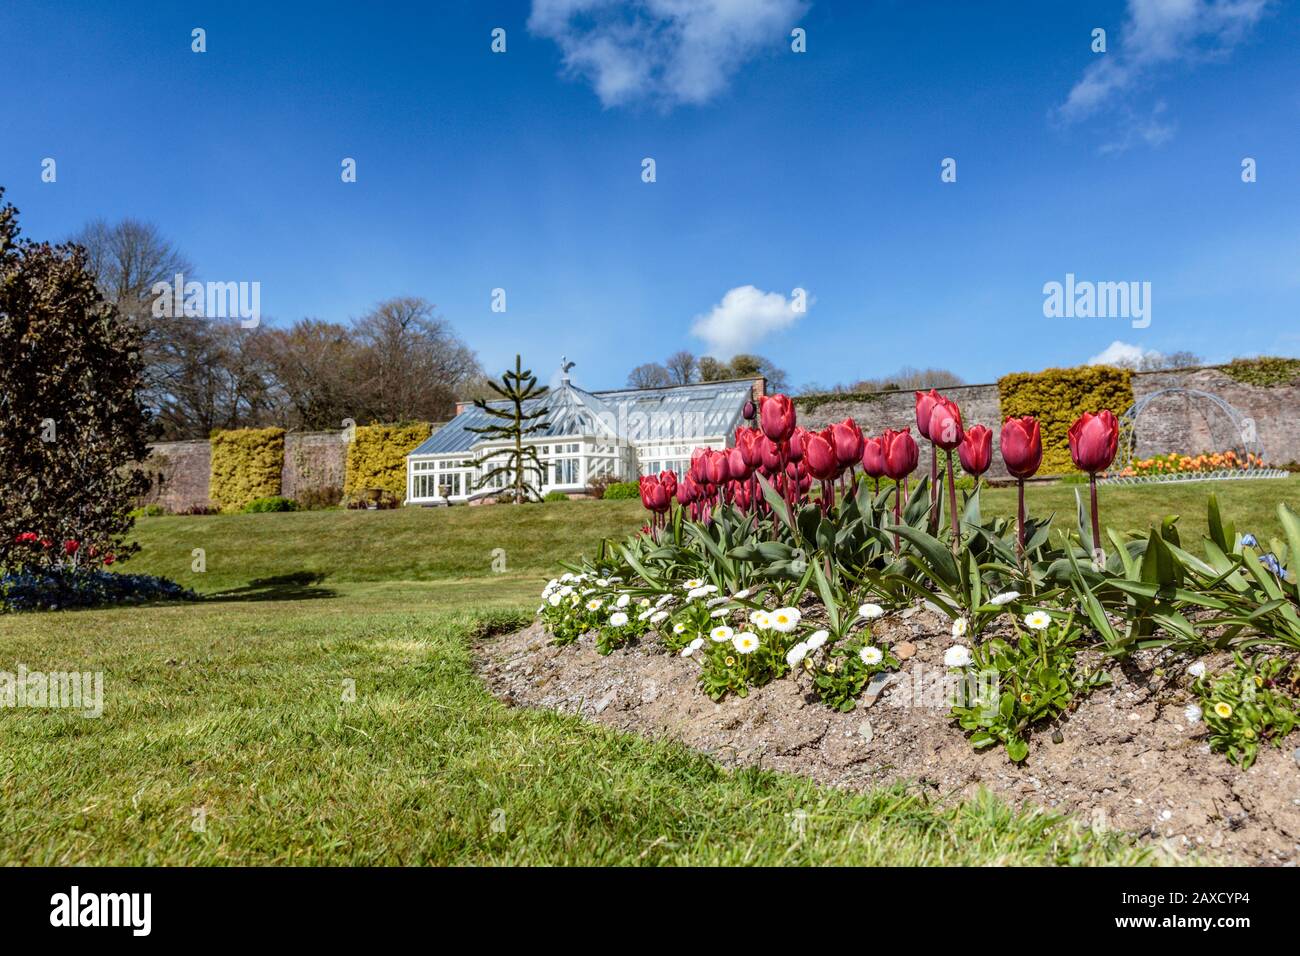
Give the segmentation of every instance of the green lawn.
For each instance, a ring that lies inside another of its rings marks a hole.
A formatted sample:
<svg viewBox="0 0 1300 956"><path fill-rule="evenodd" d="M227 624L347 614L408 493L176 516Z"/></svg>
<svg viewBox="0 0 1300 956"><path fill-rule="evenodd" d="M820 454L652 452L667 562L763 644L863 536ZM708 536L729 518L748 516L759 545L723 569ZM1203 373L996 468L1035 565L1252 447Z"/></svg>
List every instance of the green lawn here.
<svg viewBox="0 0 1300 956"><path fill-rule="evenodd" d="M0 616L0 669L103 671L106 709L99 720L59 711L0 709L0 864L280 863L1090 863L1135 861L1135 850L1043 814L1015 814L992 800L940 807L894 791L855 796L768 772L724 770L705 757L586 724L576 718L506 708L487 694L470 667L470 643L484 627L512 625L535 606L537 588L558 559L593 550L602 535L624 533L642 522L637 502L577 502L542 506L144 519L138 525L144 551L123 569L165 574L208 595L200 605ZM1190 532L1202 518L1205 485L1149 490L1107 489L1103 501L1112 525L1167 511L1182 511ZM1279 496L1296 503L1300 482L1215 485L1240 526L1269 533ZM1072 508L1073 488L1034 488L1030 508ZM1013 496L1000 490L988 495L986 509L1007 508ZM206 551L207 572L190 571L194 548ZM495 548L505 549L505 572L492 570ZM802 839L791 823L806 819Z"/></svg>

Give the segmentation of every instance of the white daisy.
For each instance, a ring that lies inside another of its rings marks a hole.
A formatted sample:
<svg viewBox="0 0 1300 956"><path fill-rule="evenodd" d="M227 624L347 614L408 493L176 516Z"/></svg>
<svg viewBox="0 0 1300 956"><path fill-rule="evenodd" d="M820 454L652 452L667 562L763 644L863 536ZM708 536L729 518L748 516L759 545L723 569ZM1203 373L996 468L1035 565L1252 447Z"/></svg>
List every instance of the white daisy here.
<svg viewBox="0 0 1300 956"><path fill-rule="evenodd" d="M669 614L665 611L656 611L651 614L650 619L651 622L657 624L668 618Z"/></svg>
<svg viewBox="0 0 1300 956"><path fill-rule="evenodd" d="M732 599L737 600L742 600L746 599L750 596L751 592L749 589L743 589L732 595Z"/></svg>
<svg viewBox="0 0 1300 956"><path fill-rule="evenodd" d="M759 648L759 640L755 635L749 632L743 632L734 636L732 640L733 647L741 654L750 654Z"/></svg>
<svg viewBox="0 0 1300 956"><path fill-rule="evenodd" d="M1045 630L1051 625L1051 617L1044 611L1040 610L1036 610L1026 615L1024 619L1025 624L1030 628L1036 630Z"/></svg>
<svg viewBox="0 0 1300 956"><path fill-rule="evenodd" d="M630 602L630 596L626 594L621 594L615 602L615 606L620 609L626 608Z"/></svg>
<svg viewBox="0 0 1300 956"><path fill-rule="evenodd" d="M1187 705L1184 710L1184 716L1188 724L1195 724L1201 721L1203 714L1201 707L1194 703Z"/></svg>
<svg viewBox="0 0 1300 956"><path fill-rule="evenodd" d="M574 580L574 575L570 572L566 572L560 576L560 582L568 582Z"/></svg>
<svg viewBox="0 0 1300 956"><path fill-rule="evenodd" d="M552 592L547 599L548 603L553 607L557 607L561 603L562 597L558 592Z"/></svg>
<svg viewBox="0 0 1300 956"><path fill-rule="evenodd" d="M1200 678L1204 676L1207 670L1206 665L1203 661L1198 661L1188 666L1187 673L1194 678Z"/></svg>
<svg viewBox="0 0 1300 956"><path fill-rule="evenodd" d="M999 594L990 599L988 603L994 606L1002 606L1012 602L1020 597L1020 593L1016 591L1007 591Z"/></svg>
<svg viewBox="0 0 1300 956"><path fill-rule="evenodd" d="M686 623L679 622L674 624L673 629L674 634L679 634L683 633L686 629Z"/></svg>
<svg viewBox="0 0 1300 956"><path fill-rule="evenodd" d="M769 629L771 625L770 613L762 609L758 609L750 613L749 618L752 625L760 629Z"/></svg>
<svg viewBox="0 0 1300 956"><path fill-rule="evenodd" d="M968 621L964 618L958 618L952 623L951 633L953 638L959 639L967 634L968 626Z"/></svg>
<svg viewBox="0 0 1300 956"><path fill-rule="evenodd" d="M860 650L859 655L864 664L871 665L879 664L883 659L883 653L879 648L872 646L867 646Z"/></svg>
<svg viewBox="0 0 1300 956"><path fill-rule="evenodd" d="M689 579L682 584L683 589L689 592L702 587L704 583L702 579Z"/></svg>
<svg viewBox="0 0 1300 956"><path fill-rule="evenodd" d="M719 597L712 598L705 602L705 606L710 608L719 606L720 605L728 603L731 599L725 596L717 596Z"/></svg>
<svg viewBox="0 0 1300 956"><path fill-rule="evenodd" d="M972 660L972 656L970 650L962 645L954 645L945 652L944 659L945 666L952 668L957 668L964 667L970 664Z"/></svg>
<svg viewBox="0 0 1300 956"><path fill-rule="evenodd" d="M717 586L709 584L701 586L693 589L688 592L688 598L694 599L703 597L717 591Z"/></svg>
<svg viewBox="0 0 1300 956"><path fill-rule="evenodd" d="M637 618L639 622L643 622L647 621L653 612L652 610L648 609L639 613Z"/></svg>
<svg viewBox="0 0 1300 956"><path fill-rule="evenodd" d="M566 597L573 593L574 593L574 588L569 585L564 585L559 589L558 593L562 596Z"/></svg>
<svg viewBox="0 0 1300 956"><path fill-rule="evenodd" d="M715 619L724 618L730 613L728 608L718 608L710 613L710 617Z"/></svg>
<svg viewBox="0 0 1300 956"><path fill-rule="evenodd" d="M770 613L770 627L782 633L792 632L797 626L801 618L801 613L798 609L791 607L782 607Z"/></svg>
<svg viewBox="0 0 1300 956"><path fill-rule="evenodd" d="M638 602L638 606L642 608L649 608L651 605L651 600L647 597L642 597Z"/></svg>
<svg viewBox="0 0 1300 956"><path fill-rule="evenodd" d="M593 612L599 610L603 605L603 601L600 599L591 599L586 602L586 609Z"/></svg>
<svg viewBox="0 0 1300 956"><path fill-rule="evenodd" d="M672 600L672 596L668 594L664 594L657 600L655 606L660 607Z"/></svg>
<svg viewBox="0 0 1300 956"><path fill-rule="evenodd" d="M604 578L596 578L596 583L599 587L604 588L608 587L609 583L608 579Z"/></svg>
<svg viewBox="0 0 1300 956"><path fill-rule="evenodd" d="M817 650L825 644L829 636L829 632L823 629L815 631L805 642L809 651Z"/></svg>
<svg viewBox="0 0 1300 956"><path fill-rule="evenodd" d="M803 661L809 652L808 644L800 642L788 650L785 658L787 665L793 668Z"/></svg>
<svg viewBox="0 0 1300 956"><path fill-rule="evenodd" d="M719 643L725 642L731 640L735 632L731 627L724 625L720 625L713 628L710 632L710 636L713 641Z"/></svg>
<svg viewBox="0 0 1300 956"><path fill-rule="evenodd" d="M621 611L617 611L610 616L609 623L615 627L624 627L628 622L628 618L627 614Z"/></svg>
<svg viewBox="0 0 1300 956"><path fill-rule="evenodd" d="M884 610L881 606L873 603L863 603L858 610L859 616L867 620L876 619L884 615Z"/></svg>

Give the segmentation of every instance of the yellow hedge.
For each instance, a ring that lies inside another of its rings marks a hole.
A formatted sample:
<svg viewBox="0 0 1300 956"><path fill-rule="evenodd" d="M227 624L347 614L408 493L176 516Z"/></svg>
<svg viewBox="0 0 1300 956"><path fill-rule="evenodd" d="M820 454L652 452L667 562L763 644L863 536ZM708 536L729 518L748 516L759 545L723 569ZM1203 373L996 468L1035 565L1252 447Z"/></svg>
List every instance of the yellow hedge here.
<svg viewBox="0 0 1300 956"><path fill-rule="evenodd" d="M1068 444L1068 430L1073 421L1084 412L1098 412L1108 407L1118 417L1134 403L1130 370L1106 366L1086 366L1066 369L1049 369L1036 373L1015 373L1004 376L998 380L1001 417L1033 415L1039 419L1044 451L1040 475L1060 474L1073 470Z"/></svg>
<svg viewBox="0 0 1300 956"><path fill-rule="evenodd" d="M238 510L256 498L280 495L284 460L284 430L279 428L214 431L211 436L211 464L210 499L224 510Z"/></svg>
<svg viewBox="0 0 1300 956"><path fill-rule="evenodd" d="M344 491L348 495L354 495L368 489L388 490L400 500L405 500L407 487L406 455L432 434L432 426L426 422L416 423L360 426L355 428L355 435L348 448L346 463Z"/></svg>

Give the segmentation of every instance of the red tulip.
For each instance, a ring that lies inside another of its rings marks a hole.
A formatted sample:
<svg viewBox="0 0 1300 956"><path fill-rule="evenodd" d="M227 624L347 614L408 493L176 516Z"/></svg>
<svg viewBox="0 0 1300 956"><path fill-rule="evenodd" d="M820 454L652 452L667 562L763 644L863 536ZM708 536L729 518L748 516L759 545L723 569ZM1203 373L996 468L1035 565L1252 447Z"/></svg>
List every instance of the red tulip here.
<svg viewBox="0 0 1300 956"><path fill-rule="evenodd" d="M1008 417L1002 427L1000 439L1001 453L1009 473L1016 478L1022 479L1032 477L1040 467L1043 451L1039 423L1032 415L1020 418Z"/></svg>
<svg viewBox="0 0 1300 956"><path fill-rule="evenodd" d="M732 504L743 511L748 510L752 502L751 490L749 484L742 483L737 485L734 492Z"/></svg>
<svg viewBox="0 0 1300 956"><path fill-rule="evenodd" d="M730 477L726 454L715 450L711 450L706 453L704 461L705 474L709 484L720 485L727 481Z"/></svg>
<svg viewBox="0 0 1300 956"><path fill-rule="evenodd" d="M709 449L697 447L692 451L691 458L691 463L689 467L688 473L698 484L702 484L706 482L707 478L704 467L704 461Z"/></svg>
<svg viewBox="0 0 1300 956"><path fill-rule="evenodd" d="M670 470L663 470L659 476L659 480L669 497L674 497L677 488L678 482L676 473Z"/></svg>
<svg viewBox="0 0 1300 956"><path fill-rule="evenodd" d="M726 453L729 477L734 481L746 481L752 473L752 469L748 464L740 448L733 447Z"/></svg>
<svg viewBox="0 0 1300 956"><path fill-rule="evenodd" d="M825 481L833 479L838 474L839 464L830 430L828 429L820 433L810 433L804 440L804 462L810 475L819 480Z"/></svg>
<svg viewBox="0 0 1300 956"><path fill-rule="evenodd" d="M736 428L735 439L735 447L740 449L746 464L752 470L760 466L763 462L763 455L761 442L765 437L758 429L743 427Z"/></svg>
<svg viewBox="0 0 1300 956"><path fill-rule="evenodd" d="M1099 518L1096 485L1096 474L1109 466L1113 460L1117 449L1119 428L1117 419L1108 408L1095 414L1085 412L1070 426L1068 438L1072 460L1079 469L1089 473L1093 547L1094 556L1101 553Z"/></svg>
<svg viewBox="0 0 1300 956"><path fill-rule="evenodd" d="M788 440L794 432L796 425L795 409L789 397L783 394L770 395L760 398L759 416L763 432L771 440L778 443Z"/></svg>
<svg viewBox="0 0 1300 956"><path fill-rule="evenodd" d="M788 458L792 461L800 461L803 457L805 453L806 441L810 431L800 426L792 431L789 441Z"/></svg>
<svg viewBox="0 0 1300 956"><path fill-rule="evenodd" d="M958 450L959 459L964 470L977 478L987 471L991 464L992 432L985 426L977 424L966 431Z"/></svg>
<svg viewBox="0 0 1300 956"><path fill-rule="evenodd" d="M677 484L676 491L676 497L680 505L687 506L693 503L699 496L699 488L693 478L688 474L682 481Z"/></svg>
<svg viewBox="0 0 1300 956"><path fill-rule="evenodd" d="M759 446L762 458L762 468L770 475L776 474L781 468L780 447L765 436L761 436L754 442Z"/></svg>
<svg viewBox="0 0 1300 956"><path fill-rule="evenodd" d="M1085 412L1069 427L1068 438L1071 456L1076 467L1093 475L1106 469L1112 462L1116 453L1119 434L1118 420L1108 408L1096 414Z"/></svg>
<svg viewBox="0 0 1300 956"><path fill-rule="evenodd" d="M934 405L939 401L940 397L936 390L932 388L927 394L915 390L915 408L918 431L922 437L929 438L929 423Z"/></svg>
<svg viewBox="0 0 1300 956"><path fill-rule="evenodd" d="M886 468L881 437L864 437L863 450L861 461L864 470L869 477L876 479L886 474Z"/></svg>
<svg viewBox="0 0 1300 956"><path fill-rule="evenodd" d="M862 457L864 437L860 428L852 418L847 418L843 421L834 424L830 427L835 453L838 463L842 468L857 464Z"/></svg>
<svg viewBox="0 0 1300 956"><path fill-rule="evenodd" d="M110 565L114 563L115 559L115 555L111 553L104 555L103 562L104 565Z"/></svg>
<svg viewBox="0 0 1300 956"><path fill-rule="evenodd" d="M755 404L752 400L747 400L744 405L742 411L742 416L745 420L749 421L754 419L757 410Z"/></svg>
<svg viewBox="0 0 1300 956"><path fill-rule="evenodd" d="M915 469L919 458L919 449L915 440L910 433L910 427L899 431L886 429L880 439L885 467L885 474L896 481L901 481Z"/></svg>
<svg viewBox="0 0 1300 956"><path fill-rule="evenodd" d="M925 434L935 446L951 452L960 445L963 437L963 429L960 411L956 403L945 397L938 396L932 408L928 429Z"/></svg>
<svg viewBox="0 0 1300 956"><path fill-rule="evenodd" d="M643 506L657 514L667 511L671 503L671 497L657 476L643 476L640 480L639 484Z"/></svg>
<svg viewBox="0 0 1300 956"><path fill-rule="evenodd" d="M76 540L68 539L63 542L63 550L65 555L74 555L78 550L80 546Z"/></svg>

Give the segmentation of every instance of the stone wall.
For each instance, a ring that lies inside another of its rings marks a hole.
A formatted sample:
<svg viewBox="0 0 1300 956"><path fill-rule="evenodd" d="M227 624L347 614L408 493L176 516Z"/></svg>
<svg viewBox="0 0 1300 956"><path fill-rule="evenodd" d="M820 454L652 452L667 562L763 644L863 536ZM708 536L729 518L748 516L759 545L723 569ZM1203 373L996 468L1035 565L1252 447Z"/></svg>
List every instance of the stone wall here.
<svg viewBox="0 0 1300 956"><path fill-rule="evenodd" d="M172 513L210 505L211 448L207 440L152 443L144 468L154 482L150 491L138 504L159 504ZM281 494L291 498L310 488L343 487L346 446L342 432L287 433L285 437L285 458L281 481Z"/></svg>
<svg viewBox="0 0 1300 956"><path fill-rule="evenodd" d="M1300 386L1254 386L1237 381L1217 367L1135 373L1132 379L1135 401L1167 387L1192 388L1219 396L1253 421L1268 464L1279 465L1300 460L1300 418L1290 411L1300 406ZM1210 402L1183 394L1158 397L1147 407L1138 424L1136 454L1141 457L1173 451L1192 454L1225 450L1235 444L1228 417ZM852 416L868 434L877 434L885 428L911 426L920 446L923 466L929 459L929 443L916 434L913 391L834 398L818 395L813 402L797 403L800 423L816 429ZM995 450L990 477L1007 476L996 448L1001 419L998 385L993 383L946 388L942 391L960 404L967 424L984 423L993 429Z"/></svg>

